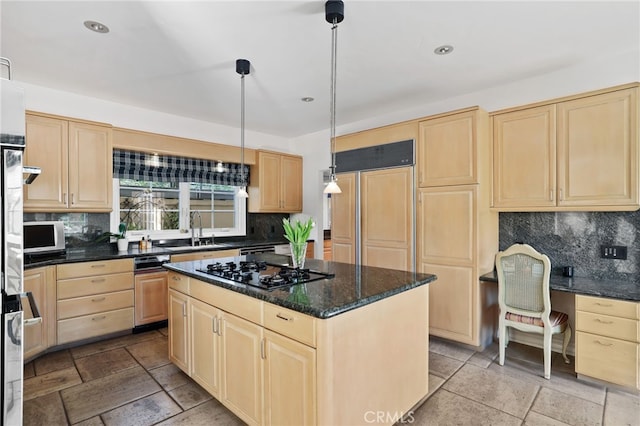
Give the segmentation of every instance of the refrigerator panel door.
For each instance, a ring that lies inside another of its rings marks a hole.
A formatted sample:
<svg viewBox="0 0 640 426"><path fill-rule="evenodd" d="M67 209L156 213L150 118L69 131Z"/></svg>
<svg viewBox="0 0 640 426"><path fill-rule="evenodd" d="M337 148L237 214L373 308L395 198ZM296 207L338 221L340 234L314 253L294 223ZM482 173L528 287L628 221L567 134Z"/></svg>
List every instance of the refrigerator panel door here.
<svg viewBox="0 0 640 426"><path fill-rule="evenodd" d="M23 293L23 183L22 150L15 150L7 149L2 151L3 172L2 177L2 187L3 221L2 250L3 262L2 269L3 275L2 290L8 295Z"/></svg>
<svg viewBox="0 0 640 426"><path fill-rule="evenodd" d="M18 311L2 315L3 339L2 355L3 359L2 367L3 381L3 402L2 425L21 425L23 414L22 406L23 380L23 350L22 346L23 326L23 311Z"/></svg>

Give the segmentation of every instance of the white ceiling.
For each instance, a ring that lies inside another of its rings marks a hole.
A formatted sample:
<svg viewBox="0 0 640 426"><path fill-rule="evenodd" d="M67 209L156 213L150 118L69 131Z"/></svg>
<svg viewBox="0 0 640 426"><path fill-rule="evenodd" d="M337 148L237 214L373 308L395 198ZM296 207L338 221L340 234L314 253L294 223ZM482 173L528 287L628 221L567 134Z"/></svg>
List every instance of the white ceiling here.
<svg viewBox="0 0 640 426"><path fill-rule="evenodd" d="M246 129L290 138L329 128L329 102L331 26L324 19L324 1L12 1L0 1L1 27L0 54L12 60L14 80L239 128L240 115L240 77L235 71L235 59L244 57L252 62L252 74L246 77ZM338 27L337 125L344 124L533 77L608 55L640 49L640 1L501 2L368 1L345 0L345 20ZM99 21L111 29L107 35L90 32L82 25L85 20ZM454 45L454 53L437 57L433 49L444 44ZM300 97L313 96L316 102L302 103Z"/></svg>

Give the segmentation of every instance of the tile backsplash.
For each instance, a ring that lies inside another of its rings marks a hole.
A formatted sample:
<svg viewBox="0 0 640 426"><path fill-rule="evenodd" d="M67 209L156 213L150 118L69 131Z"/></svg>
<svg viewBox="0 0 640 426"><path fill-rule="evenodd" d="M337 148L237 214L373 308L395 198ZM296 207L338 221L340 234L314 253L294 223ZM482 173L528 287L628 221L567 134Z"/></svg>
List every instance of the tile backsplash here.
<svg viewBox="0 0 640 426"><path fill-rule="evenodd" d="M599 279L628 280L638 281L640 270L640 211L633 212L548 212L526 213L499 213L499 247L502 251L517 242L527 243L550 258L553 272L557 273L565 266L574 266L574 276L581 276ZM600 259L600 245L627 246L627 260Z"/></svg>
<svg viewBox="0 0 640 426"><path fill-rule="evenodd" d="M65 238L67 247L80 247L88 245L95 244L95 239L103 233L109 231L109 227L110 213L24 213L24 221L63 221L65 225Z"/></svg>

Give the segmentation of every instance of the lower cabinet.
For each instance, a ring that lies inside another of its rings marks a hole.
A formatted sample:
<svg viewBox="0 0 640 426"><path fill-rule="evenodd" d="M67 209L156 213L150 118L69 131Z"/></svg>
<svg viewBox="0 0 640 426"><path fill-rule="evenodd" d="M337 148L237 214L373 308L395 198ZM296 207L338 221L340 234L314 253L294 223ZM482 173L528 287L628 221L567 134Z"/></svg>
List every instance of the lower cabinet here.
<svg viewBox="0 0 640 426"><path fill-rule="evenodd" d="M190 348L190 344L189 311L189 306L190 298L186 295L169 288L168 301L168 328L169 334L168 338L169 348L169 359L187 374L191 376Z"/></svg>
<svg viewBox="0 0 640 426"><path fill-rule="evenodd" d="M31 317L31 312L25 312L24 339L23 352L24 360L27 361L45 351L51 346L56 345L56 291L55 270L54 266L45 267L30 269L24 271L24 292L31 292L42 319L40 322L32 322L28 321Z"/></svg>
<svg viewBox="0 0 640 426"><path fill-rule="evenodd" d="M143 325L165 320L167 319L167 271L135 275L135 326Z"/></svg>
<svg viewBox="0 0 640 426"><path fill-rule="evenodd" d="M640 303L634 302L577 295L576 300L576 373L632 388L640 389Z"/></svg>

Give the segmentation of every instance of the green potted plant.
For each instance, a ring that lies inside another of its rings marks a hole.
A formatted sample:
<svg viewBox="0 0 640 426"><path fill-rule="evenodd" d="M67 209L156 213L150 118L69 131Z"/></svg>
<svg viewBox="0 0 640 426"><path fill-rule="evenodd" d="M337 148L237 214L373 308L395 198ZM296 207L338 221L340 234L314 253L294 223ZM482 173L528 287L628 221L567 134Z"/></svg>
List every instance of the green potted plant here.
<svg viewBox="0 0 640 426"><path fill-rule="evenodd" d="M314 226L314 223L312 218L303 223L298 220L293 224L287 218L283 218L283 226L285 233L285 238L290 242L290 246L293 266L295 268L303 268L305 260L308 239L311 231Z"/></svg>
<svg viewBox="0 0 640 426"><path fill-rule="evenodd" d="M116 238L117 242L118 251L128 251L128 239L126 235L127 227L126 223L121 222L118 229L118 233L106 232L101 235L96 241L103 241L108 239L112 237Z"/></svg>

